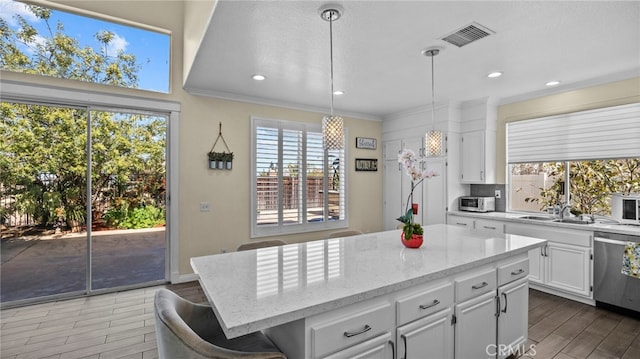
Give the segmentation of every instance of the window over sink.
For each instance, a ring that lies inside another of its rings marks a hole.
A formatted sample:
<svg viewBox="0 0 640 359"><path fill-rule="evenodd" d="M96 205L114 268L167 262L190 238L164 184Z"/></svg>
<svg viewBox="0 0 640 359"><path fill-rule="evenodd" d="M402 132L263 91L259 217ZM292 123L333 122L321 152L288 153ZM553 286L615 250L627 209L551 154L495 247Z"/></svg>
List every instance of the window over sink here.
<svg viewBox="0 0 640 359"><path fill-rule="evenodd" d="M576 214L593 214L611 216L611 193L631 193L640 192L640 158L635 158L581 161L520 163L509 165L509 209L515 211L545 212L547 207L566 201L565 193L569 193L572 211ZM566 168L570 169L567 183Z"/></svg>
<svg viewBox="0 0 640 359"><path fill-rule="evenodd" d="M516 211L546 211L547 207L569 201L573 214L594 214L611 216L611 194L616 193L631 193L640 192L640 111L640 102L622 105L507 123L507 153L508 209Z"/></svg>

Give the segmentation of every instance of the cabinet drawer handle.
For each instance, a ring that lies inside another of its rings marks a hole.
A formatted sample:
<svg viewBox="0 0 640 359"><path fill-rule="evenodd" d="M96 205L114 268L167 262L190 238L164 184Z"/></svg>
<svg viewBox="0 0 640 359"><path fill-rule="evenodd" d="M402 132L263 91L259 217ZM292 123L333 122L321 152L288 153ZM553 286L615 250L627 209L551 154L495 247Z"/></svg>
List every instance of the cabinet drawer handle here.
<svg viewBox="0 0 640 359"><path fill-rule="evenodd" d="M484 226L485 229L489 229L496 230L496 227L490 226Z"/></svg>
<svg viewBox="0 0 640 359"><path fill-rule="evenodd" d="M357 332L348 332L346 331L342 334L346 337L349 338L362 334L371 330L373 328L368 325L365 325L363 329Z"/></svg>
<svg viewBox="0 0 640 359"><path fill-rule="evenodd" d="M524 270L522 269L518 269L517 271L511 272L511 275L514 276L524 273Z"/></svg>
<svg viewBox="0 0 640 359"><path fill-rule="evenodd" d="M457 225L467 226L467 223L464 223L456 222L456 226Z"/></svg>
<svg viewBox="0 0 640 359"><path fill-rule="evenodd" d="M487 286L488 284L487 282L483 282L479 285L474 285L473 284L472 289L478 290L476 289L480 289Z"/></svg>
<svg viewBox="0 0 640 359"><path fill-rule="evenodd" d="M419 305L419 308L423 310L428 309L437 305L440 304L440 301L436 299L430 304L423 304Z"/></svg>

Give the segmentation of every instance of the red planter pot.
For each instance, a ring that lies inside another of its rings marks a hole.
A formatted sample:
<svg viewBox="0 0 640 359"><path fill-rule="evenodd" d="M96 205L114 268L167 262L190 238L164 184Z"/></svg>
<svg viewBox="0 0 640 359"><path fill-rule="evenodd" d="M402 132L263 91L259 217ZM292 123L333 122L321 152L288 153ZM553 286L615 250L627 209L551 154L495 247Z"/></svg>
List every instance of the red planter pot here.
<svg viewBox="0 0 640 359"><path fill-rule="evenodd" d="M401 232L401 241L404 246L408 248L419 248L423 243L423 235L413 234L409 240L404 239L404 232Z"/></svg>

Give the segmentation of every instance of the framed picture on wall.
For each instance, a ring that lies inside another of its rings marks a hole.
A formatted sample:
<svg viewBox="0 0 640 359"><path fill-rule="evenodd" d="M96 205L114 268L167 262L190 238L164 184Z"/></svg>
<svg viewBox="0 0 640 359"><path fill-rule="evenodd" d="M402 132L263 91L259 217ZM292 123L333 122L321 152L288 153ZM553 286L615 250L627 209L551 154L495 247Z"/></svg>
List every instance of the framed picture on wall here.
<svg viewBox="0 0 640 359"><path fill-rule="evenodd" d="M374 138L372 138L356 137L356 148L363 149L368 149L375 150L377 147L377 140Z"/></svg>
<svg viewBox="0 0 640 359"><path fill-rule="evenodd" d="M355 163L355 170L358 171L377 171L377 159L372 159L356 158Z"/></svg>

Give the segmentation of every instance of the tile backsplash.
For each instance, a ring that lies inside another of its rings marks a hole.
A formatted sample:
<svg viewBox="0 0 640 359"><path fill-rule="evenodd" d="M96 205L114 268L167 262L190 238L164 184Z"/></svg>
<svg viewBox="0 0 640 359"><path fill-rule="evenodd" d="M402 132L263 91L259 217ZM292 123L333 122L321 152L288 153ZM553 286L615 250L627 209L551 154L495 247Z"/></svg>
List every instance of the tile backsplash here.
<svg viewBox="0 0 640 359"><path fill-rule="evenodd" d="M501 198L496 198L495 204L495 208L496 212L506 212L505 185L503 184L470 184L470 196L495 197L495 190L501 190Z"/></svg>

